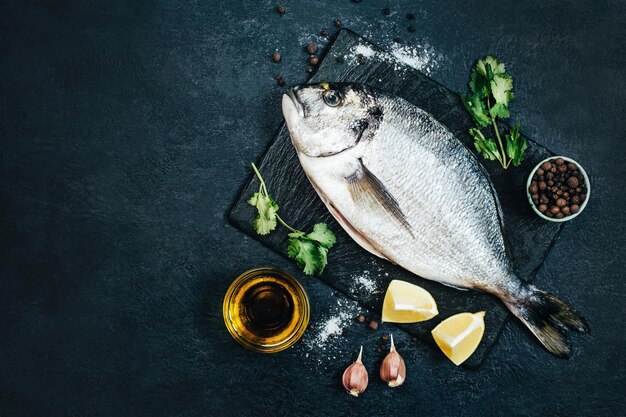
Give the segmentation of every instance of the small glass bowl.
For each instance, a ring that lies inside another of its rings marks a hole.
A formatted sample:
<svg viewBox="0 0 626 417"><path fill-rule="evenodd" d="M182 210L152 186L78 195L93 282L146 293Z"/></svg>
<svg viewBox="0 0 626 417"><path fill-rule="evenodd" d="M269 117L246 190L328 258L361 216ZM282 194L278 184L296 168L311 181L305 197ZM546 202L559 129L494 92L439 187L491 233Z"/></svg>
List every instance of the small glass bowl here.
<svg viewBox="0 0 626 417"><path fill-rule="evenodd" d="M275 268L267 267L261 267L245 271L236 278L227 290L223 303L223 316L226 327L233 338L243 346L251 350L264 353L275 353L286 349L296 343L306 331L310 316L310 306L308 297L303 287L293 276L286 272ZM292 317L286 327L275 335L261 336L255 334L246 327L246 320L241 318L243 309L242 298L245 291L250 290L252 285L262 285L272 283L283 286L293 309Z"/></svg>
<svg viewBox="0 0 626 417"><path fill-rule="evenodd" d="M534 212L543 219L552 222L565 222L573 219L582 213L586 206L590 198L591 190L591 186L589 178L587 174L581 165L581 164L571 158L563 156L552 156L545 159L538 163L532 170L527 180L526 189L527 198ZM549 162L560 157L565 160L566 163L573 163L577 165L581 174L584 178L585 186L587 191L586 196L577 213L559 219L555 218L551 218L541 213L532 200L531 194L529 190L532 180L532 178L535 173L545 162Z"/></svg>

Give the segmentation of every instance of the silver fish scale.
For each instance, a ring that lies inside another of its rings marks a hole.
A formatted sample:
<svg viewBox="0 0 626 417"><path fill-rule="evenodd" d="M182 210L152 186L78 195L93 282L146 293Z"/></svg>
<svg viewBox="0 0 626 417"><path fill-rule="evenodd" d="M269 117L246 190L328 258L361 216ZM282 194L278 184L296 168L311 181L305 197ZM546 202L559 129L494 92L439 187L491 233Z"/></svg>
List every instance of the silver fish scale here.
<svg viewBox="0 0 626 417"><path fill-rule="evenodd" d="M505 249L498 203L488 178L474 156L442 125L427 113L401 100L382 97L378 101L384 115L382 124L371 142L364 147L362 158L364 164L387 188L397 201L411 227L411 233L391 219L386 227L381 227L380 221L373 221L366 207L358 208L348 220L390 260L423 277L457 286L490 289L493 293L503 289L503 284L510 284L513 273Z"/></svg>

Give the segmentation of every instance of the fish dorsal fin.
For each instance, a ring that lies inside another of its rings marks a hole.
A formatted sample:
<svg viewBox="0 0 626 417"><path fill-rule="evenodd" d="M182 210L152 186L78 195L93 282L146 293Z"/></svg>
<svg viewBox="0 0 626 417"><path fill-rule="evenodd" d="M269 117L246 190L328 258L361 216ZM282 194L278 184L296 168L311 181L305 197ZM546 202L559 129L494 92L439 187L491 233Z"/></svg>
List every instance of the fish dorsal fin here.
<svg viewBox="0 0 626 417"><path fill-rule="evenodd" d="M411 228L397 201L380 180L364 165L363 161L359 157L359 167L355 172L346 178L349 186L349 191L355 203L364 205L371 210L376 210L390 216L406 228L412 234Z"/></svg>

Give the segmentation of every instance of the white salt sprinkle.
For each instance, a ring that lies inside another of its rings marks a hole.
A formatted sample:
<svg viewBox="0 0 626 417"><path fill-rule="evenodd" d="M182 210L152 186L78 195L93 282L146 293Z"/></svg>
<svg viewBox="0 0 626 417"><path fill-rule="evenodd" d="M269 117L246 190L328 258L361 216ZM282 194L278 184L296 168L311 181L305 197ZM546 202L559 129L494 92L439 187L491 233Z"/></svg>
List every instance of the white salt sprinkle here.
<svg viewBox="0 0 626 417"><path fill-rule="evenodd" d="M392 64L393 62L395 71L400 71L406 68L402 64L413 68L427 74L431 74L432 70L438 67L441 57L428 43L415 45L405 44L399 44L394 42L387 48L389 52L377 51L367 45L359 44L351 49L349 55L344 56L344 59L354 63L359 55L366 59L375 59Z"/></svg>

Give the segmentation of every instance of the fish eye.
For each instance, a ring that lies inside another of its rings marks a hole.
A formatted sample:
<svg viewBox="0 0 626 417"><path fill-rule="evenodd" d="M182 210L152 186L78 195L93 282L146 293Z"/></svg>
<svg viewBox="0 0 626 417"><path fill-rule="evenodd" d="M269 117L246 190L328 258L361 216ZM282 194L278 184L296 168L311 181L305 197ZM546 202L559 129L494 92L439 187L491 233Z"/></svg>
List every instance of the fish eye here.
<svg viewBox="0 0 626 417"><path fill-rule="evenodd" d="M335 90L326 90L323 94L323 99L325 103L329 106L334 107L338 106L341 102L341 98L340 93Z"/></svg>

